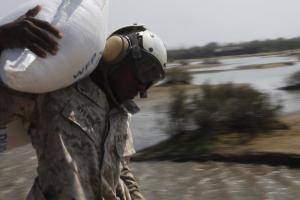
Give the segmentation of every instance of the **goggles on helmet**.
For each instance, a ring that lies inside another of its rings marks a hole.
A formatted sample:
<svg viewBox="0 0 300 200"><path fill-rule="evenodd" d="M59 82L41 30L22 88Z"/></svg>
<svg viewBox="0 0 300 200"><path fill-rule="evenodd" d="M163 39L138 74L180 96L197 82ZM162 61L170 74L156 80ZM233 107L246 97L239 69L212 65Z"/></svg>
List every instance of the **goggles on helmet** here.
<svg viewBox="0 0 300 200"><path fill-rule="evenodd" d="M141 39L138 35L137 33L132 33L127 35L128 40L129 38L130 46L130 54L131 54L134 61L134 70L136 77L140 83L141 83L148 87L148 88L152 85L163 79L165 76L165 72L162 65L161 64L158 59L156 59L153 55L142 48L139 40Z"/></svg>
<svg viewBox="0 0 300 200"><path fill-rule="evenodd" d="M154 84L161 80L165 77L165 72L162 67L160 62L152 55L143 50L141 52L141 57L137 59L134 59L134 70L136 77L140 83L141 83L149 87Z"/></svg>

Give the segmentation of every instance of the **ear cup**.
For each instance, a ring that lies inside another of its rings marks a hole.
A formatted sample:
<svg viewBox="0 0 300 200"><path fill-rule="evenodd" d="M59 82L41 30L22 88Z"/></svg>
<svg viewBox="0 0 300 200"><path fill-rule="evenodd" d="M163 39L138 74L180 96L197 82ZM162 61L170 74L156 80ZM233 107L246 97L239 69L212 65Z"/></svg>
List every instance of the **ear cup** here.
<svg viewBox="0 0 300 200"><path fill-rule="evenodd" d="M102 58L105 63L111 64L116 63L123 59L127 54L129 46L129 44L128 40L124 37L119 35L113 35L107 39L105 48L103 53Z"/></svg>

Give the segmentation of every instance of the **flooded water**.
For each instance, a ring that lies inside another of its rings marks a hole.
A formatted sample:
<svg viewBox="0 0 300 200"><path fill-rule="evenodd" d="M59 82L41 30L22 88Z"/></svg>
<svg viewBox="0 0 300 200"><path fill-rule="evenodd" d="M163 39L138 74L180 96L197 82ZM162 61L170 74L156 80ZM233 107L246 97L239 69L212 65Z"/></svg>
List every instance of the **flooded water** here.
<svg viewBox="0 0 300 200"><path fill-rule="evenodd" d="M283 62L298 62L298 58L295 56L283 57L285 56L254 56L250 57L233 58L227 59L220 59L219 62L223 64L219 65L221 66L208 68L194 69L190 71L197 72L205 71L224 70L229 70L234 69L240 66L250 65L261 64L269 64ZM190 62L191 65L195 65L203 63L203 61L197 61L195 60Z"/></svg>
<svg viewBox="0 0 300 200"><path fill-rule="evenodd" d="M231 71L227 71L211 73L202 73L193 75L193 84L202 84L206 82L213 84L219 84L233 82L231 83L244 84L249 84L263 92L270 94L275 102L281 101L283 106L283 112L287 113L300 111L300 91L288 91L278 90L278 88L286 86L286 82L289 76L296 72L300 71L300 64L297 57L269 56L265 56L263 57L249 57L243 58L229 59L219 60L225 64L219 67L208 68L212 71L217 70L226 70L233 69L237 67L245 65L260 64L274 63L285 62L294 62L295 64L291 66L286 66L274 68L264 69L239 70ZM196 69L198 71L207 70L209 69Z"/></svg>
<svg viewBox="0 0 300 200"><path fill-rule="evenodd" d="M141 190L147 200L244 200L293 200L300 199L300 170L290 169L283 166L279 167L274 167L263 165L257 165L210 162L205 163L189 162L184 163L162 162L142 162L140 163L132 163L132 169L140 185ZM9 152L0 154L0 200L24 200L31 186L36 175L36 167L37 163L33 149L28 145Z"/></svg>
<svg viewBox="0 0 300 200"><path fill-rule="evenodd" d="M300 199L300 171L286 168L287 167L272 167L264 165L249 165L221 163L213 162L203 163L185 162L187 163L155 162L148 162L144 163L135 163L133 167L140 180L142 190L148 200L166 199L167 200L291 200Z"/></svg>
<svg viewBox="0 0 300 200"><path fill-rule="evenodd" d="M140 150L153 145L163 140L168 138L168 135L166 135L164 130L163 129L164 127L159 120L163 119L165 115L165 112L161 110L160 111L152 107L152 110L151 108L146 110L142 109L142 111L132 117L132 121L131 126L134 137L134 142L135 148L136 150Z"/></svg>
<svg viewBox="0 0 300 200"><path fill-rule="evenodd" d="M261 56L259 57L249 57L225 59L220 60L223 64L222 66L210 68L208 69L216 70L233 69L240 66L254 64L278 63L281 62L294 62L295 64L291 66L287 66L265 69L241 70L210 73L197 73L193 74L193 83L198 85L208 82L211 84L218 84L231 82L239 84L249 84L257 89L270 95L274 103L280 102L283 106L283 114L296 112L300 111L300 91L288 91L278 90L278 88L286 85L286 79L293 73L300 71L300 62L298 62L298 58L293 56L286 57L280 56ZM146 104L141 106L141 112L133 116L132 127L135 139L135 145L137 150L139 150L152 145L167 138L168 137L163 129L164 128L165 110L161 109L157 109L155 105L151 106ZM192 60L191 63L196 65L203 61ZM167 102L158 102L155 104L165 105Z"/></svg>
<svg viewBox="0 0 300 200"><path fill-rule="evenodd" d="M141 188L143 192L148 200L164 199L169 200L237 200L291 200L300 199L300 170L296 169L291 169L284 167L274 167L263 165L240 164L209 162L205 163L188 162L184 163L162 162L145 162L143 163L134 163L133 168L137 175L141 183ZM295 62L295 65L275 68L254 70L244 70L210 73L203 73L195 74L193 81L196 84L202 84L207 81L213 84L226 83L230 82L244 84L249 84L258 89L271 95L274 102L281 100L283 105L283 111L286 113L300 111L300 91L284 91L276 89L285 85L286 78L295 72L300 71L300 64L295 57L289 57L269 56L267 57L257 57L241 58L222 60L224 66L209 69L216 70L233 69L241 65L260 64L284 62ZM133 131L135 138L135 144L137 149L141 149L164 139L167 137L162 129L163 121L158 122L158 118L163 118L164 114L164 110L157 110L154 105L151 107L142 105L142 112L133 117Z"/></svg>
<svg viewBox="0 0 300 200"><path fill-rule="evenodd" d="M209 162L205 163L189 162L184 163L162 162L142 162L132 164L132 168L140 183L141 189L147 200L223 200L293 200L300 199L300 170L283 167L274 167L263 165L248 165L227 163ZM238 66L243 65L276 62L296 62L293 66L282 67L270 69L250 70L245 70L200 74L194 74L194 83L201 84L208 80L213 84L230 82L239 83L248 83L259 89L272 95L275 100L282 99L284 104L284 111L289 112L300 111L300 96L299 92L288 92L277 90L278 87L284 86L286 78L291 74L300 70L300 64L296 61L294 57L251 57L247 58L242 58L222 60L225 65L217 69L232 69ZM36 175L36 159L32 147L28 145L15 150L0 154L0 200L19 200L24 199ZM139 150L152 145L167 138L163 129L165 111L155 108L160 103L152 105L142 105L142 112L133 116L132 123L132 127L135 140L135 148Z"/></svg>

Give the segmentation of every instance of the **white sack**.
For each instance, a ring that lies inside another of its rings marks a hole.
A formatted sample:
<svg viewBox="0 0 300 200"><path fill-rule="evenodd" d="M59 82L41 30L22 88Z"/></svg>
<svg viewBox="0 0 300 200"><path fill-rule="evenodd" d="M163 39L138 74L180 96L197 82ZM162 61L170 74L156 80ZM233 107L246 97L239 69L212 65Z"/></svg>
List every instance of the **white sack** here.
<svg viewBox="0 0 300 200"><path fill-rule="evenodd" d="M46 59L40 58L27 49L17 49L5 50L1 53L0 64L0 73L1 81L7 86L18 91L34 93L41 93L48 92L68 86L82 78L88 76L95 68L101 57L105 44L107 34L108 0L31 0L28 4L22 6L4 18L0 19L0 24L4 24L13 20L26 13L26 11L39 4L43 8L37 16L38 19L46 20L59 29L65 36L61 39L57 39L60 51L54 56L48 54Z"/></svg>

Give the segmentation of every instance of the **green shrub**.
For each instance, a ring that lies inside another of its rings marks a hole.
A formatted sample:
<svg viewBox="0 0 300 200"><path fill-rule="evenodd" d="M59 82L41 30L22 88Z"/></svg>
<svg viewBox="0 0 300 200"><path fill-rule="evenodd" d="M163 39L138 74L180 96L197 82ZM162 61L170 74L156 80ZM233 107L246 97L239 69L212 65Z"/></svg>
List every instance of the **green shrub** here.
<svg viewBox="0 0 300 200"><path fill-rule="evenodd" d="M202 89L196 94L192 96L188 96L183 91L177 90L174 91L173 99L169 107L169 125L177 129L177 133L190 129L192 126L194 130L209 131L217 130L223 132L230 132L235 131L252 133L264 130L271 130L277 122L276 119L281 108L281 105L274 105L270 103L270 97L260 92L249 86L236 86L232 84L225 84L216 86L208 85L202 85Z"/></svg>
<svg viewBox="0 0 300 200"><path fill-rule="evenodd" d="M186 130L185 126L188 122L189 119L186 105L187 105L188 96L186 95L184 90L174 86L173 91L171 98L172 98L172 102L168 105L168 119L169 121L168 130L170 134L175 134L179 132Z"/></svg>

